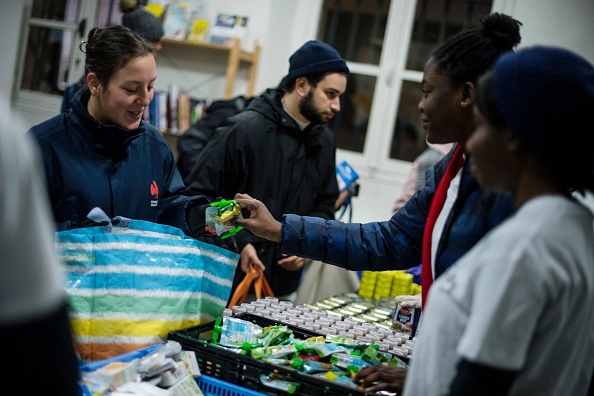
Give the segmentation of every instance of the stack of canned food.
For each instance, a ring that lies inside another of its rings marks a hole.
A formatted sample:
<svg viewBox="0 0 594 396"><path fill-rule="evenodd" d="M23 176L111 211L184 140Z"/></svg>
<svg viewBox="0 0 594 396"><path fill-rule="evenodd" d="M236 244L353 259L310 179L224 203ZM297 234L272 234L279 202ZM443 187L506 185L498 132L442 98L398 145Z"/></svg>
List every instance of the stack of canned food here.
<svg viewBox="0 0 594 396"><path fill-rule="evenodd" d="M326 335L330 334L352 338L359 343L378 344L380 350L392 353L402 358L409 358L412 353L415 340L410 338L410 333L397 330L393 326L393 317L396 306L395 298L385 297L377 301L364 298L355 293L344 293L320 301L313 304L294 305L286 301L280 301L273 297L265 297L249 303L244 303L226 311L225 315L234 315L245 312L267 317L279 322L291 324L302 328Z"/></svg>
<svg viewBox="0 0 594 396"><path fill-rule="evenodd" d="M413 283L413 275L404 271L398 271L362 271L360 287L358 293L361 297L378 300L384 297L394 297L402 295L410 295L421 294L420 285Z"/></svg>

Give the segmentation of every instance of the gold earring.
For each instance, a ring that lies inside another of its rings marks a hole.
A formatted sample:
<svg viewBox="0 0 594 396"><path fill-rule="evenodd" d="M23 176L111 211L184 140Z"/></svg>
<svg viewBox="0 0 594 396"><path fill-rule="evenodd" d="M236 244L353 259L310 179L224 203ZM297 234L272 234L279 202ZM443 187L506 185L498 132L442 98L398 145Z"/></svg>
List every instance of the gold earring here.
<svg viewBox="0 0 594 396"><path fill-rule="evenodd" d="M460 105L461 105L462 108L465 108L467 106L467 102L465 101L461 101Z"/></svg>

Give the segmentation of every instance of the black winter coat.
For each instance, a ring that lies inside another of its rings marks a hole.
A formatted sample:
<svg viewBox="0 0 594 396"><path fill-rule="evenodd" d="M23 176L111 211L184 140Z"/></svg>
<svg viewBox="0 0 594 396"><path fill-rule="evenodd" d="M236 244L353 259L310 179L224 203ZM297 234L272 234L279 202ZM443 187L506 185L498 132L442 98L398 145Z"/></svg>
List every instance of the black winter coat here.
<svg viewBox="0 0 594 396"><path fill-rule="evenodd" d="M198 158L192 171L185 180L188 190L193 194L203 194L214 199L218 197L232 200L236 192L246 193L264 203L276 219L280 220L284 213L289 213L333 219L335 202L338 196L338 189L335 166L335 144L332 132L323 125L310 125L302 132L295 121L283 111L281 101L284 90L270 89L253 100L247 109L224 122L219 126ZM276 264L281 257L278 250L278 244L258 238L245 229L235 236L240 246L251 242L256 248L260 258L267 268L265 275L275 295L282 296L297 290L302 271L287 271ZM235 284L244 276L239 266Z"/></svg>

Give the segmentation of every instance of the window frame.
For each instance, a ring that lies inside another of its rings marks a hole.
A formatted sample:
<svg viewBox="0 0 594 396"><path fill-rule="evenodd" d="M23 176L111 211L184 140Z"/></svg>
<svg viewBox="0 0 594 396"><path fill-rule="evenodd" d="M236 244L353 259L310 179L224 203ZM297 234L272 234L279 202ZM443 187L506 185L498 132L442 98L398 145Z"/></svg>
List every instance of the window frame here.
<svg viewBox="0 0 594 396"><path fill-rule="evenodd" d="M402 86L405 81L421 84L423 72L406 69L406 63L415 21L416 7L420 0L391 0L379 65L364 64L348 61L351 73L376 77L376 87L374 92L366 138L362 153L337 148L337 163L345 160L351 164L360 174L376 181L400 184L404 183L411 165L409 161L390 158L390 149L399 105ZM503 12L511 15L515 4L515 0L493 0L491 12ZM317 0L318 17L318 24L321 17L324 4L323 0ZM319 29L317 25L309 36L316 37ZM419 101L422 94L419 90Z"/></svg>

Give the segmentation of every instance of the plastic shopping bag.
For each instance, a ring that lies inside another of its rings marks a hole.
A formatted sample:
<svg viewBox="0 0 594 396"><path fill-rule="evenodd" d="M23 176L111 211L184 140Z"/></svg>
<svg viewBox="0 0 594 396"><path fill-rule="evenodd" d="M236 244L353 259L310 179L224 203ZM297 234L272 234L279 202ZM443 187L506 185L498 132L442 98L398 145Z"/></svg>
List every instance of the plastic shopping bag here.
<svg viewBox="0 0 594 396"><path fill-rule="evenodd" d="M145 221L117 218L119 224L61 231L57 233L58 251L66 265L68 276L66 288L70 306L71 320L78 349L83 361L90 362L109 358L165 341L169 331L175 330L211 321L221 315L230 296L233 278L239 255L216 246L207 244L186 236L180 229Z"/></svg>

